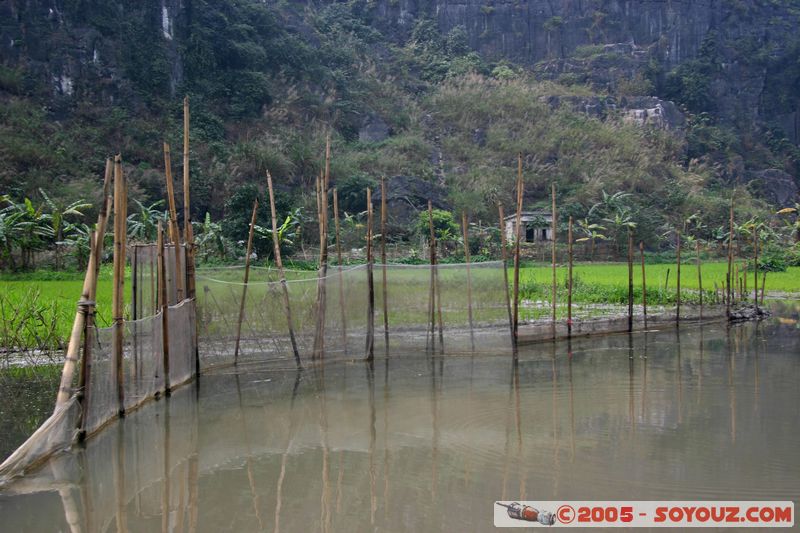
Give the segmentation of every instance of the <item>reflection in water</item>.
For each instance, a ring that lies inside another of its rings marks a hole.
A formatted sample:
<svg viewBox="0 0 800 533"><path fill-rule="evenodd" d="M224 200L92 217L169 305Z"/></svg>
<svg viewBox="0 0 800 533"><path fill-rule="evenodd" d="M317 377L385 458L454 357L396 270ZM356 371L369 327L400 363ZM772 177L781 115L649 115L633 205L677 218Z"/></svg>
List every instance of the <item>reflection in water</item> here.
<svg viewBox="0 0 800 533"><path fill-rule="evenodd" d="M493 501L503 499L792 499L800 490L800 468L795 457L800 430L796 423L800 401L800 343L795 326L778 323L717 325L593 338L520 349L519 358L487 357L392 356L391 363L341 363L302 372L255 364L204 375L199 393L188 387L140 409L88 442L85 449L64 455L0 494L3 530L16 531L301 531L484 531L491 527ZM754 405L737 407L737 392ZM375 366L383 364L383 379L377 378Z"/></svg>

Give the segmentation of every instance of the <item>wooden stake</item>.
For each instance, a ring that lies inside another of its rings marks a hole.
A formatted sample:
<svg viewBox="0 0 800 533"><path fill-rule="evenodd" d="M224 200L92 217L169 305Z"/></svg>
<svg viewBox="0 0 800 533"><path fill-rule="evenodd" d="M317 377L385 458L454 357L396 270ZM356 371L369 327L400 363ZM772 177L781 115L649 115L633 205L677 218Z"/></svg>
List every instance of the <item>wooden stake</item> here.
<svg viewBox="0 0 800 533"><path fill-rule="evenodd" d="M754 305L757 311L759 310L758 289L758 272L759 242L758 229L754 227L754 269L753 273L754 287Z"/></svg>
<svg viewBox="0 0 800 533"><path fill-rule="evenodd" d="M366 236L367 270L368 296L367 325L366 347L365 348L367 361L372 361L374 358L374 289L373 266L372 248L373 232L373 211L372 204L371 189L367 187L367 232Z"/></svg>
<svg viewBox="0 0 800 533"><path fill-rule="evenodd" d="M435 300L436 296L434 271L436 250L436 243L431 200L428 200L429 230L430 231L429 242L430 281L429 288L429 305L428 314L429 318L430 346L431 350L435 351L436 342L435 341Z"/></svg>
<svg viewBox="0 0 800 533"><path fill-rule="evenodd" d="M554 181L551 185L552 209L551 231L552 235L552 249L551 253L552 275L552 312L551 329L552 337L555 341L556 335L557 291L557 280L556 257L557 250L556 246L557 242L557 237L556 233L557 227L556 198L556 189Z"/></svg>
<svg viewBox="0 0 800 533"><path fill-rule="evenodd" d="M320 175L317 183L318 199L318 216L320 236L320 262L316 304L317 318L312 359L320 359L324 357L324 347L326 304L326 284L328 260L327 211L327 199L328 193L326 185L328 181L327 173L329 168L330 146L330 140L328 139L326 147L325 175Z"/></svg>
<svg viewBox="0 0 800 533"><path fill-rule="evenodd" d="M570 338L572 333L572 303L573 281L573 217L570 215L568 223L568 274L567 297L567 328L568 338Z"/></svg>
<svg viewBox="0 0 800 533"><path fill-rule="evenodd" d="M524 189L524 185L522 177L522 161L521 154L518 154L517 200L516 207L515 233L514 268L513 291L513 319L512 323L513 327L514 345L516 346L518 339L519 313L519 287L520 255L521 227L521 217Z"/></svg>
<svg viewBox="0 0 800 533"><path fill-rule="evenodd" d="M186 268L186 297L191 299L196 300L196 283L195 254L190 199L189 129L190 125L190 119L189 100L187 95L183 102L183 159L184 233ZM195 375L200 376L200 363L198 337L198 329L194 329ZM194 305L196 311L196 301Z"/></svg>
<svg viewBox="0 0 800 533"><path fill-rule="evenodd" d="M114 159L114 260L112 305L113 327L113 348L118 404L118 410L121 417L124 413L124 400L125 396L123 376L123 352L124 320L123 316L124 306L124 287L127 221L127 215L125 207L126 186L121 164L121 157L118 153Z"/></svg>
<svg viewBox="0 0 800 533"><path fill-rule="evenodd" d="M250 263L252 252L254 234L258 205L258 199L256 198L253 205L251 220L247 244L245 262L245 268L241 301L237 323L234 359L234 364L238 364L238 357L240 345L241 329L242 323L244 316L248 285L249 281Z"/></svg>
<svg viewBox="0 0 800 533"><path fill-rule="evenodd" d="M470 265L468 221L466 212L462 211L462 227L466 268L467 286L468 319L469 322L471 345L473 351L475 349L473 316L472 303L472 287Z"/></svg>
<svg viewBox="0 0 800 533"><path fill-rule="evenodd" d="M280 253L280 248L277 229L277 219L272 179L268 170L267 173L267 179L271 211L273 246L276 263L278 267L284 300L284 310L286 314L290 339L296 363L297 368L302 368L298 349L294 333L288 287L286 280Z"/></svg>
<svg viewBox="0 0 800 533"><path fill-rule="evenodd" d="M511 305L508 280L507 249L507 245L505 229L505 223L504 210L502 204L498 203L499 221L501 248L501 255L503 264L504 288L506 304L508 315L508 322L513 344L515 341Z"/></svg>
<svg viewBox="0 0 800 533"><path fill-rule="evenodd" d="M680 319L681 293L681 246L682 242L681 235L681 231L677 229L677 261L676 280L677 284L676 301L676 322L679 323Z"/></svg>
<svg viewBox="0 0 800 533"><path fill-rule="evenodd" d="M701 248L699 239L696 242L696 259L698 278L699 293L700 317L701 321L703 318L703 291L702 278L701 261L700 254Z"/></svg>
<svg viewBox="0 0 800 533"><path fill-rule="evenodd" d="M732 301L734 288L732 275L733 251L734 221L734 204L735 188L731 196L729 219L730 217L729 229L728 252L727 262L728 262L726 278L726 316L730 319Z"/></svg>
<svg viewBox="0 0 800 533"><path fill-rule="evenodd" d="M633 236L631 228L628 228L628 332L632 332L633 328L633 254Z"/></svg>
<svg viewBox="0 0 800 533"><path fill-rule="evenodd" d="M165 243L163 226L160 220L157 226L158 270L158 286L162 331L162 371L164 382L164 393L169 396L171 389L170 377L169 334L169 310L166 281L167 277L167 259L165 251Z"/></svg>
<svg viewBox="0 0 800 533"><path fill-rule="evenodd" d="M103 186L103 196L96 226L96 234L101 236L91 242L90 254L81 294L66 352L66 356L56 400L56 409L60 408L70 397L72 393L72 382L80 351L81 335L85 330L85 326L89 317L93 315L99 265L102 257L103 239L105 232L110 201L112 171L113 165L109 158L106 163ZM88 381L88 370L91 363L84 353L84 359L81 368L79 388L83 388ZM84 412L86 408L86 396L84 390Z"/></svg>
<svg viewBox="0 0 800 533"><path fill-rule="evenodd" d="M385 350L388 355L389 348L389 333L388 310L387 262L386 247L387 217L387 193L385 183L385 177L381 177L381 235L381 251L382 273L382 289Z"/></svg>
<svg viewBox="0 0 800 533"><path fill-rule="evenodd" d="M170 216L170 239L174 245L175 261L175 273L174 277L176 286L176 293L177 303L184 299L184 272L182 268L181 255L181 237L178 222L174 191L174 187L171 168L170 145L164 141L163 147L164 151L165 169L166 187Z"/></svg>
<svg viewBox="0 0 800 533"><path fill-rule="evenodd" d="M764 304L765 284L766 277L767 273L766 269L762 274L761 293L760 302L763 307Z"/></svg>
<svg viewBox="0 0 800 533"><path fill-rule="evenodd" d="M335 231L335 241L337 256L337 260L339 276L339 296L342 325L342 341L345 354L347 353L347 317L345 301L344 279L342 270L343 266L341 245L340 238L340 225L337 188L333 188L333 192Z"/></svg>
<svg viewBox="0 0 800 533"><path fill-rule="evenodd" d="M639 244L641 260L642 282L642 291L643 313L644 325L645 331L647 328L647 302L646 279L645 262L644 249L643 242L640 241L640 246Z"/></svg>

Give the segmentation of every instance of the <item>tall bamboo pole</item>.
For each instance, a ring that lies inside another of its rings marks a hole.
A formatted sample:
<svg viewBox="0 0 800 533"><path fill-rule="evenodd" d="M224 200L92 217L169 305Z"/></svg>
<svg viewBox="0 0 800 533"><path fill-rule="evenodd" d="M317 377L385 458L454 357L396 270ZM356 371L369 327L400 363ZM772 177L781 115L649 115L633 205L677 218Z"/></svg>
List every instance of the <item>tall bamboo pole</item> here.
<svg viewBox="0 0 800 533"><path fill-rule="evenodd" d="M373 234L373 211L372 204L371 189L367 187L367 231L366 238L367 268L368 299L367 318L367 331L365 351L367 361L372 361L374 358L374 287L372 246Z"/></svg>
<svg viewBox="0 0 800 533"><path fill-rule="evenodd" d="M382 288L383 310L384 334L385 350L388 354L389 345L388 299L387 272L386 238L387 226L387 192L386 188L385 177L381 177L381 217L380 221L381 227L381 252L382 274Z"/></svg>
<svg viewBox="0 0 800 533"><path fill-rule="evenodd" d="M196 299L195 258L194 240L191 214L189 149L190 143L189 137L190 119L189 100L187 95L183 102L183 159L184 233L186 268L186 297L192 299ZM194 331L195 375L200 375L200 363L197 327Z"/></svg>
<svg viewBox="0 0 800 533"><path fill-rule="evenodd" d="M72 393L72 382L79 355L81 342L81 335L84 330L87 319L94 312L87 305L94 306L94 296L96 292L97 276L102 255L103 239L105 232L109 209L113 166L111 160L107 158L104 176L103 189L103 195L96 225L96 234L101 236L96 238L90 250L90 254L81 294L66 352L66 356L56 400L56 409L62 406L70 397ZM81 373L83 377L85 365L87 371L91 362L87 360L82 363ZM84 380L84 384L89 382Z"/></svg>
<svg viewBox="0 0 800 533"><path fill-rule="evenodd" d="M436 297L434 269L435 264L436 246L435 232L433 223L432 204L431 200L428 200L429 238L429 251L430 273L429 296L429 306L428 311L430 339L430 349L435 352L436 343L435 338L435 301Z"/></svg>
<svg viewBox="0 0 800 533"><path fill-rule="evenodd" d="M570 215L568 223L568 266L567 309L567 329L568 337L571 337L572 331L572 303L573 281L573 217Z"/></svg>
<svg viewBox="0 0 800 533"><path fill-rule="evenodd" d="M469 235L468 226L468 221L466 211L462 211L462 227L464 248L466 269L467 285L468 322L469 322L471 345L473 351L475 349L473 316L472 301L472 283L470 267Z"/></svg>
<svg viewBox="0 0 800 533"><path fill-rule="evenodd" d="M114 159L114 258L112 307L113 325L113 351L119 414L124 415L124 409L123 352L124 320L123 316L124 304L124 288L127 218L125 197L127 190L121 164L121 155L117 154Z"/></svg>
<svg viewBox="0 0 800 533"><path fill-rule="evenodd" d="M632 332L633 328L633 254L633 234L631 228L628 228L628 332Z"/></svg>
<svg viewBox="0 0 800 533"><path fill-rule="evenodd" d="M177 212L174 191L174 185L172 176L171 165L170 147L168 143L164 142L163 147L164 151L165 169L166 187L170 217L170 238L174 245L175 261L175 274L176 294L177 302L183 301L184 296L184 279L180 252L181 246L181 236L178 224Z"/></svg>
<svg viewBox="0 0 800 533"><path fill-rule="evenodd" d="M506 304L508 315L508 322L512 339L512 344L516 342L514 334L509 288L508 281L507 248L504 211L502 204L498 203L499 222L501 246L501 255L503 264L504 288Z"/></svg>
<svg viewBox="0 0 800 533"><path fill-rule="evenodd" d="M766 269L762 274L761 291L760 302L762 306L764 305L765 289L765 282L767 273Z"/></svg>
<svg viewBox="0 0 800 533"><path fill-rule="evenodd" d="M732 273L733 251L734 221L734 204L735 188L731 196L729 219L730 217L729 228L728 251L728 261L726 279L726 316L730 319L733 291L733 282Z"/></svg>
<svg viewBox="0 0 800 533"><path fill-rule="evenodd" d="M166 281L167 277L167 260L165 250L165 243L163 227L160 220L157 225L158 273L158 287L162 332L162 371L164 382L164 393L169 396L171 390L170 375L169 325L169 310Z"/></svg>
<svg viewBox="0 0 800 533"><path fill-rule="evenodd" d="M335 243L337 255L337 260L339 279L339 297L342 326L342 339L344 352L347 353L347 317L345 300L344 279L342 270L343 266L342 259L342 253L340 235L340 228L338 198L337 189L333 188L333 193L335 232Z"/></svg>
<svg viewBox="0 0 800 533"><path fill-rule="evenodd" d="M643 243L641 240L639 245L641 260L642 282L642 291L643 313L644 328L647 329L647 301L646 278L645 263L644 248Z"/></svg>
<svg viewBox="0 0 800 533"><path fill-rule="evenodd" d="M676 323L679 323L680 319L681 295L681 246L682 242L681 231L677 229L677 263L676 280L677 284L676 301Z"/></svg>
<svg viewBox="0 0 800 533"><path fill-rule="evenodd" d="M284 300L284 310L286 315L290 339L295 359L297 368L301 368L301 363L298 349L294 333L291 311L290 299L286 280L280 253L280 248L277 230L277 219L272 179L268 170L267 173L267 179L271 211L273 246L276 263L278 267Z"/></svg>
<svg viewBox="0 0 800 533"><path fill-rule="evenodd" d="M552 267L552 318L551 322L552 338L556 339L556 321L557 303L556 299L557 293L557 268L556 270L557 235L556 188L554 181L551 185L552 209L551 231L552 235L551 261Z"/></svg>
<svg viewBox="0 0 800 533"><path fill-rule="evenodd" d="M326 176L321 174L317 182L319 231L320 243L320 254L319 259L320 263L317 287L316 309L317 313L316 327L314 340L313 359L319 359L324 357L324 346L326 303L326 288L328 245L327 224L327 199ZM329 143L326 147L326 173L328 168Z"/></svg>
<svg viewBox="0 0 800 533"><path fill-rule="evenodd" d="M438 324L439 350L441 355L444 353L443 319L442 308L442 303L441 288L438 271L438 256L436 254L433 268L434 280L434 285L436 293L436 300L435 298ZM434 246L436 246L437 242L434 238Z"/></svg>
<svg viewBox="0 0 800 533"><path fill-rule="evenodd" d="M698 239L696 242L696 260L698 279L699 293L700 317L701 321L703 317L703 290L702 279L701 260L700 255L701 249L700 242Z"/></svg>
<svg viewBox="0 0 800 533"><path fill-rule="evenodd" d="M521 152L518 156L518 165L516 209L515 228L514 272L513 287L513 333L515 346L518 340L519 310L519 287L520 255L521 227L521 219L524 190L524 183L522 177L522 159Z"/></svg>
<svg viewBox="0 0 800 533"><path fill-rule="evenodd" d="M234 359L234 364L238 364L238 357L240 345L241 331L242 322L244 317L246 299L249 280L250 266L252 251L254 234L258 205L258 199L256 198L253 205L251 220L248 237L245 261L245 268L241 300L237 324Z"/></svg>
<svg viewBox="0 0 800 533"><path fill-rule="evenodd" d="M758 291L758 269L759 247L759 240L758 229L754 227L754 267L753 271L754 289L754 305L757 312L759 310Z"/></svg>

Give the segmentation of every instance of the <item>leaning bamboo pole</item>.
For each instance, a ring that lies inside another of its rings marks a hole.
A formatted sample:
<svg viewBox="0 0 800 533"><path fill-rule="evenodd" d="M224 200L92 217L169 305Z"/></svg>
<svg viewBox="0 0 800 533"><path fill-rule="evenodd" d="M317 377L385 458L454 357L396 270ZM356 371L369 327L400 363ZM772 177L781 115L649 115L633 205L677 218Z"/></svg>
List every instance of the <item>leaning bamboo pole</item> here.
<svg viewBox="0 0 800 533"><path fill-rule="evenodd" d="M568 223L568 263L567 298L567 331L568 339L572 334L572 303L573 281L573 217L570 215Z"/></svg>
<svg viewBox="0 0 800 533"><path fill-rule="evenodd" d="M508 316L508 322L512 339L512 343L516 342L514 334L509 288L508 281L508 271L507 244L506 239L504 210L502 204L498 203L499 223L501 247L501 254L503 265L503 274L505 298Z"/></svg>
<svg viewBox="0 0 800 533"><path fill-rule="evenodd" d="M56 400L56 409L60 408L70 397L72 393L72 382L79 355L81 343L81 335L84 331L87 318L94 311L87 306L94 306L94 296L96 292L97 278L102 255L103 239L105 232L110 201L111 183L113 166L111 160L107 158L103 186L103 195L96 225L96 234L101 237L96 238L90 250L90 254L81 294L66 352L66 356ZM89 360L82 362L81 376L88 370ZM84 380L84 384L89 382Z"/></svg>
<svg viewBox="0 0 800 533"><path fill-rule="evenodd" d="M552 309L551 326L551 334L554 341L556 337L557 291L557 270L556 265L557 243L557 223L556 200L556 187L554 181L551 185L552 209L551 232L552 241L551 254L552 276L552 288L551 305Z"/></svg>
<svg viewBox="0 0 800 533"><path fill-rule="evenodd" d="M163 146L164 152L165 168L166 190L168 199L169 213L170 217L169 226L170 239L174 245L175 261L175 269L176 303L181 302L184 298L184 279L180 252L181 246L181 236L178 224L177 212L174 191L174 185L172 175L171 164L170 147L168 143L164 142Z"/></svg>
<svg viewBox="0 0 800 533"><path fill-rule="evenodd" d="M389 346L389 332L388 309L387 261L386 246L387 218L387 194L385 177L381 177L381 213L380 217L381 247L382 280L383 317L385 350L388 354Z"/></svg>
<svg viewBox="0 0 800 533"><path fill-rule="evenodd" d="M253 205L251 220L248 237L245 260L245 266L242 293L237 323L235 347L234 358L234 365L238 363L238 357L240 346L241 332L241 328L244 317L246 300L249 280L250 266L253 245L254 231L256 220L258 205L258 199L256 198Z"/></svg>
<svg viewBox="0 0 800 533"><path fill-rule="evenodd" d="M645 331L647 328L647 301L646 278L645 262L644 249L643 243L641 240L639 245L641 261L642 281L642 292L643 314L643 320Z"/></svg>
<svg viewBox="0 0 800 533"><path fill-rule="evenodd" d="M731 196L729 219L730 217L729 228L728 251L727 263L726 286L726 316L730 318L733 293L733 280L732 276L733 248L734 224L734 204L735 188Z"/></svg>
<svg viewBox="0 0 800 533"><path fill-rule="evenodd" d="M346 310L345 297L342 255L340 232L339 210L337 189L333 188L333 204L335 228L335 243L337 255L337 260L339 283L339 298L342 326L342 339L344 352L347 353L347 315Z"/></svg>
<svg viewBox="0 0 800 533"><path fill-rule="evenodd" d="M633 250L633 234L631 228L628 228L628 314L627 318L628 324L628 333L633 331L633 275L633 259L634 255Z"/></svg>
<svg viewBox="0 0 800 533"><path fill-rule="evenodd" d="M114 159L114 257L112 306L113 328L113 346L114 364L119 414L124 415L124 409L123 352L124 320L123 316L124 304L124 286L127 218L125 197L127 193L125 179L122 170L121 155L117 154Z"/></svg>
<svg viewBox="0 0 800 533"><path fill-rule="evenodd" d="M467 283L467 297L468 319L470 331L470 337L472 350L475 349L473 316L472 301L472 283L470 267L469 237L468 222L466 211L462 211L462 228L465 259Z"/></svg>
<svg viewBox="0 0 800 533"><path fill-rule="evenodd" d="M169 325L169 310L166 281L167 277L167 260L165 251L164 232L161 221L159 221L157 226L158 274L158 289L160 308L160 313L162 332L162 372L164 383L164 394L169 395L171 390L170 375Z"/></svg>
<svg viewBox="0 0 800 533"><path fill-rule="evenodd" d="M677 229L677 255L676 278L677 287L676 298L676 323L679 323L680 319L681 295L681 248L682 240L681 231Z"/></svg>
<svg viewBox="0 0 800 533"><path fill-rule="evenodd" d="M372 246L373 234L373 215L371 189L367 188L366 192L367 202L367 223L366 242L367 276L368 299L367 306L367 330L365 351L367 361L372 361L374 358L374 287Z"/></svg>
<svg viewBox="0 0 800 533"><path fill-rule="evenodd" d="M761 290L760 303L763 307L764 304L765 290L765 283L766 279L767 271L765 270L762 275Z"/></svg>
<svg viewBox="0 0 800 533"><path fill-rule="evenodd" d="M520 252L521 230L521 217L524 189L524 185L522 177L522 159L521 154L518 154L518 171L516 193L515 242L514 257L513 299L513 319L512 321L514 342L516 346L518 339L519 313Z"/></svg>
<svg viewBox="0 0 800 533"><path fill-rule="evenodd" d="M284 310L287 318L288 330L297 368L301 368L301 363L293 326L290 301L288 289L280 253L280 248L277 229L277 219L272 179L268 170L267 172L267 179L271 211L273 246L276 264L277 264L282 288L284 303Z"/></svg>

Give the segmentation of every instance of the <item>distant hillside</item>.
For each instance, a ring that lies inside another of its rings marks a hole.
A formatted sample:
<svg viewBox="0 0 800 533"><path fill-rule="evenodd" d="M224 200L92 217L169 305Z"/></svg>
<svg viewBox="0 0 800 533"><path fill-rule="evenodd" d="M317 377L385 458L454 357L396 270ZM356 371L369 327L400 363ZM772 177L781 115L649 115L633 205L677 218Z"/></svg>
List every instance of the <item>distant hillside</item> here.
<svg viewBox="0 0 800 533"><path fill-rule="evenodd" d="M466 209L489 220L495 216L493 201L511 202L516 153L524 153L528 203L544 200L549 182L557 182L566 214L582 217L606 192L631 191L640 231L655 236L663 224L702 210L709 226L722 224L729 189L738 183L745 209L762 210L796 201L798 190L797 106L800 101L799 8L790 1L731 2L471 1L458 4L393 0L308 4L247 0L33 1L0 0L0 194L37 197L39 186L63 199L94 198L105 154L122 151L134 196L146 203L163 197L161 140L180 144L180 101L185 93L192 100L194 216L230 217L254 183L261 190L267 168L279 179L285 206L311 206L309 187L318 171L325 133L334 128L333 178L351 211L364 207L361 190L382 175L426 182L443 192L443 208Z"/></svg>

